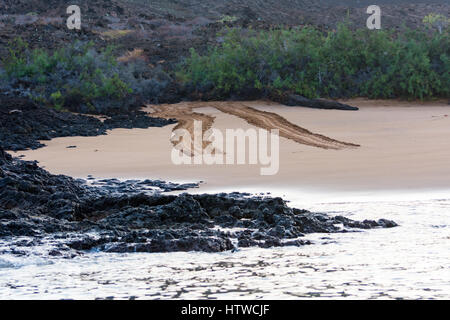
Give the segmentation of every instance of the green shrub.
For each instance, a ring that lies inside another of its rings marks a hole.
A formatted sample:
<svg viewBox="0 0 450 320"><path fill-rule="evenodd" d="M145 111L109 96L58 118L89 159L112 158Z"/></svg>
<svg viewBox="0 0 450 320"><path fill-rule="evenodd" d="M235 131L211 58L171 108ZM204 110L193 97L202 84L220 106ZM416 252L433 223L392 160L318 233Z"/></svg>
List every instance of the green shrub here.
<svg viewBox="0 0 450 320"><path fill-rule="evenodd" d="M52 102L55 109L60 110L63 108L64 102L64 98L61 93L62 92L59 91L52 93L50 96Z"/></svg>
<svg viewBox="0 0 450 320"><path fill-rule="evenodd" d="M425 17L424 16L423 23L429 27L433 27L436 28L442 35L443 30L447 27L450 22L450 18L449 20L445 15L431 13Z"/></svg>
<svg viewBox="0 0 450 320"><path fill-rule="evenodd" d="M3 71L0 69L0 91L12 91L29 97L38 103L59 109L65 108L73 111L102 113L118 109L126 109L148 99L149 102L157 96L171 80L163 81L148 78L148 73L161 79L160 70L150 70L146 64L130 63L119 63L113 53L115 49L111 47L101 50L95 50L93 43L85 43L77 42L72 45L49 52L39 49L30 50L24 40L16 39L10 43L8 56L3 59Z"/></svg>
<svg viewBox="0 0 450 320"><path fill-rule="evenodd" d="M416 32L407 31L402 35L395 35L391 32L382 30L351 30L346 24L342 24L335 30L325 34L311 27L262 31L231 29L226 32L221 45L212 48L202 57L192 48L190 57L180 66L177 75L182 82L193 84L199 91L213 87L218 96L243 93L250 90L269 91L290 91L308 97L343 97L366 96L372 98L382 98L405 97L413 99L449 95L449 32L438 33Z"/></svg>

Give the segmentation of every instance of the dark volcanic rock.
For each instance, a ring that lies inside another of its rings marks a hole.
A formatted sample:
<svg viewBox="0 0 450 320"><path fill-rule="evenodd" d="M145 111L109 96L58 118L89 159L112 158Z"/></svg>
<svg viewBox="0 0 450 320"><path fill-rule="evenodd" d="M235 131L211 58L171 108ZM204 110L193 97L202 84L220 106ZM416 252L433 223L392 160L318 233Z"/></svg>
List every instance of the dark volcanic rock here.
<svg viewBox="0 0 450 320"><path fill-rule="evenodd" d="M79 115L67 112L61 112L51 109L39 106L28 99L0 95L0 145L3 149L16 151L30 148L34 149L44 146L38 140L49 140L56 137L77 136L95 136L105 134L107 130L118 128L137 128L160 127L173 123L175 121L156 118L148 117L146 113L141 111L131 111L127 113L118 115L113 115L102 122L101 120L91 116Z"/></svg>
<svg viewBox="0 0 450 320"><path fill-rule="evenodd" d="M77 180L61 175L53 175L38 167L36 163L14 159L0 148L0 237L27 236L38 240L47 237L58 239L59 245L51 250L51 255L73 256L84 250L100 250L108 252L157 252L190 251L218 252L233 249L236 245L242 247L259 246L264 248L279 246L301 246L311 242L299 239L307 233L320 232L326 233L347 232L353 229L390 228L396 226L395 222L383 219L377 221L367 220L360 222L340 216L334 217L319 213L290 208L283 199L236 193L227 194L179 195L166 195L158 191L150 191L132 187L143 183L148 186L152 181L133 181L123 187L118 180L104 180L98 185L88 185L82 180ZM157 180L156 185L168 184ZM67 250L76 252L68 254Z"/></svg>
<svg viewBox="0 0 450 320"><path fill-rule="evenodd" d="M295 94L273 94L269 97L277 102L281 103L288 106L299 106L318 109L332 109L348 111L356 111L360 108L345 104L337 102L337 101L321 99L309 99L305 97Z"/></svg>
<svg viewBox="0 0 450 320"><path fill-rule="evenodd" d="M121 181L117 179L106 179L96 180L92 176L87 178L91 181L91 185L95 186L102 187L103 190L108 191L108 195L117 194L124 194L153 192L156 190L160 190L164 192L186 190L199 187L199 183L186 183L180 184L168 182L160 180L129 180Z"/></svg>
<svg viewBox="0 0 450 320"><path fill-rule="evenodd" d="M120 242L111 244L107 246L103 246L102 249L107 252L165 252L188 251L219 252L230 250L234 248L229 238L224 238L204 237L198 236L196 237L183 237L179 239L154 239L144 243L135 243L131 244Z"/></svg>

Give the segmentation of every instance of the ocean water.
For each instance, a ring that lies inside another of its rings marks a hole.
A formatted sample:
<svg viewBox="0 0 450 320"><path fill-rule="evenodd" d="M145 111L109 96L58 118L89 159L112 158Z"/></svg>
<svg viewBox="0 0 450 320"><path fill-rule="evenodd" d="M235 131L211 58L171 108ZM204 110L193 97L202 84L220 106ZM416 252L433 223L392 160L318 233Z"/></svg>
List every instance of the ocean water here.
<svg viewBox="0 0 450 320"><path fill-rule="evenodd" d="M295 197L291 196L292 206L357 219L372 219L385 218L395 220L401 226L391 229L380 229L338 234L312 234L304 237L313 241L314 245L270 249L248 248L235 252L213 253L137 253L117 254L92 252L70 259L48 258L38 253L49 245L45 243L27 249L29 254L22 256L6 254L0 255L0 299L225 299L328 299L450 299L450 199L397 200L393 198L386 200L321 201L320 197L307 204L296 203ZM0 240L0 248L11 246L11 241Z"/></svg>

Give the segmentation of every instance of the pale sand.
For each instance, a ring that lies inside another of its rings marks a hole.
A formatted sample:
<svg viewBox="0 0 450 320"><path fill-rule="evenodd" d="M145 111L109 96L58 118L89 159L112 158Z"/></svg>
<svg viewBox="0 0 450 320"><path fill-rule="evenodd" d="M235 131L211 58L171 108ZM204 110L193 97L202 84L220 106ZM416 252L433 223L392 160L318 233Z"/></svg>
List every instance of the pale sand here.
<svg viewBox="0 0 450 320"><path fill-rule="evenodd" d="M115 177L120 178L156 178L172 181L205 181L199 191L226 190L249 190L267 191L287 189L295 191L332 191L359 192L363 190L395 190L450 189L450 106L445 102L414 103L391 101L369 101L357 99L345 102L360 107L360 111L320 110L297 107L288 107L262 101L243 103L247 106L263 111L276 113L298 126L333 139L361 145L360 147L337 150L324 149L301 144L285 138L280 138L280 168L278 174L273 176L259 176L260 165L229 165L225 166L189 165L173 166L170 156L172 145L169 140L174 125L161 128L139 129L118 129L110 131L107 136L59 138L44 142L47 147L32 151L19 152L28 160L38 160L42 166L51 172L86 178L87 174L99 178ZM244 120L209 107L204 103L195 111L215 117L214 128L248 128L253 127ZM74 144L78 148L66 149Z"/></svg>

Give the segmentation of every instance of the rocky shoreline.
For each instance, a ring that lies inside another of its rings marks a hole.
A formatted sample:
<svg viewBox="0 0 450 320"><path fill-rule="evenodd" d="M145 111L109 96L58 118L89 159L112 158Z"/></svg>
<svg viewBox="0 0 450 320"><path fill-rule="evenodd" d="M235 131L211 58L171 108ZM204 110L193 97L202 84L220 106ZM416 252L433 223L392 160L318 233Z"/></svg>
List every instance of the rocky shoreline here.
<svg viewBox="0 0 450 320"><path fill-rule="evenodd" d="M29 99L9 96L5 95L0 95L0 147L6 150L10 150L15 151L27 149L36 149L44 146L39 140L49 140L56 137L79 136L94 136L106 134L106 131L117 128L138 128L161 127L166 125L175 123L175 120L150 117L144 112L136 110L105 116L101 120L92 116L63 112L37 105Z"/></svg>
<svg viewBox="0 0 450 320"><path fill-rule="evenodd" d="M44 145L39 141L66 136L97 136L115 128L138 128L159 127L177 122L175 120L150 117L144 112L135 110L98 117L63 112L39 106L28 99L1 95L0 123L2 128L0 135L0 240L6 240L8 245L0 248L0 253L19 255L30 254L20 248L31 248L47 242L44 255L73 257L88 251L117 252L164 252L187 251L220 252L246 247L264 247L299 246L311 244L302 237L308 233L329 233L355 231L363 229L396 227L396 222L383 219L376 221L354 221L341 216L334 217L289 207L283 199L238 193L193 195L185 193L180 195L170 195L166 192L184 190L198 187L198 183L179 184L156 180L127 180L109 179L97 180L89 176L87 180L75 179L62 175L53 175L39 167L36 162L29 162L14 158L4 150L36 149Z"/></svg>
<svg viewBox="0 0 450 320"><path fill-rule="evenodd" d="M22 255L26 252L18 250L17 246L34 246L44 242L50 242L45 254L53 256L73 257L88 251L119 252L164 252L187 251L219 252L246 247L261 247L300 246L312 243L301 238L307 233L329 233L358 231L364 229L396 227L396 223L386 219L357 221L340 216L330 216L289 207L283 199L238 193L193 195L185 193L180 195L169 195L164 192L195 187L196 184L180 185L150 180L121 182L117 180L104 180L91 184L62 175L53 175L39 167L36 162L29 162L14 158L0 148L0 239L11 241L11 246L1 252Z"/></svg>

